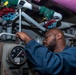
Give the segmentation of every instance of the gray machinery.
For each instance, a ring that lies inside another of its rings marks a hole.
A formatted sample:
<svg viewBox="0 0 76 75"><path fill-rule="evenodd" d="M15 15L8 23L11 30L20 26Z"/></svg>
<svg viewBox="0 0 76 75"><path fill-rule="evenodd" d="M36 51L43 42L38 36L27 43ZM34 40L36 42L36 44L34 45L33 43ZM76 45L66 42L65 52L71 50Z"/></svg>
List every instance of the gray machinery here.
<svg viewBox="0 0 76 75"><path fill-rule="evenodd" d="M26 56L24 48L22 45L17 44L13 43L15 44L11 43L13 44L7 43L5 45L4 43L2 54L3 52L2 56L2 60L1 69L1 75L29 75L29 69L26 62L27 58L26 60Z"/></svg>
<svg viewBox="0 0 76 75"><path fill-rule="evenodd" d="M55 22L52 26L50 26L51 28L55 26L56 28L56 24L59 21L61 21L62 17L63 16L59 13L52 10L48 9L47 8L43 6L39 6L34 4L29 3L25 0L18 0L14 1L16 0L9 1L11 0L5 1L7 0L2 0L2 2L3 6L8 7L10 7L14 5L15 6L16 4L17 8L16 6L14 14L15 13L16 15L10 20L9 18L9 21L7 16L4 16L4 19L1 17L3 23L2 24L2 30L0 34L0 40L1 38L0 47L0 75L39 75L33 71L29 66L27 62L26 54L25 51L24 47L25 47L24 43L15 37L15 33L16 32L12 31L12 27L13 21L17 19L19 16L19 18L16 22L17 26L14 28L16 31L17 33L17 31L22 32L20 31L25 31L33 38L39 43L42 44L43 36L40 35L36 33L31 30L26 29L22 29L22 25L25 24L25 25L33 28L33 26L35 30L35 28L39 28L38 29L41 34L44 34L41 32L45 32L45 31L49 29L45 27L44 28L44 23L42 22L43 23L39 23L36 21L23 11L22 12L22 8L27 8L25 9L33 10L40 13L40 15L44 15L44 16L46 19L45 25L49 20L55 20L56 23ZM75 34L75 35L71 35L74 33L70 34L68 34L63 30L66 37L68 37L68 39L73 38L74 40L76 35L75 31L76 33L76 30L72 29ZM70 23L65 22L61 22L62 24L59 28L62 29L67 27L63 25L64 24L68 25L66 26L68 27L72 25L75 25ZM22 21L22 17L26 20L27 21ZM18 25L18 30L17 28ZM11 41L14 40L13 42ZM7 20L4 20L5 19Z"/></svg>
<svg viewBox="0 0 76 75"><path fill-rule="evenodd" d="M35 5L33 5L31 4L26 1L21 1L19 0L17 4L18 4L17 7L18 5L17 9L18 7L19 13L18 11L14 12L16 13L16 15L13 19L9 20L3 20L2 26L3 24L2 31L0 34L0 37L2 41L3 42L0 42L1 45L0 46L1 59L0 60L1 60L0 63L1 61L0 66L1 64L0 72L1 70L0 75L35 75L38 73L32 72L34 71L30 68L29 67L27 63L27 60L25 51L24 47L26 46L22 43L19 43L16 38L15 36L16 35L12 33L12 23L15 19L19 17L19 26L18 24L19 29L15 29L20 32L21 31L22 31L21 23L22 21L21 16L23 16L26 20L30 22L37 27L42 31L43 31L47 30L42 26L38 25L40 24L38 23L28 15L20 9L23 8L21 7L27 8L32 10L32 8L33 10L32 6L35 8L33 9L38 11L40 10L40 7ZM38 42L41 43L43 42L41 42L42 38L42 37L38 35L37 34L32 32L33 31L29 31L30 35L31 34L35 36L31 36ZM62 18L61 14L60 14L56 12L55 11L55 14L53 10L51 15L49 14L47 14L51 16L51 19L53 17L57 15L59 15L59 18L56 18L60 20ZM42 7L42 11L43 9L42 14L43 14L45 9L48 9L44 7ZM4 2L5 6L8 2ZM50 17L49 17L45 15L49 20L50 18ZM13 42L11 42L11 40L16 40ZM6 16L4 17L7 19L8 19ZM9 42L6 41L9 40ZM4 39L4 43L3 41ZM28 33L28 30L27 31Z"/></svg>

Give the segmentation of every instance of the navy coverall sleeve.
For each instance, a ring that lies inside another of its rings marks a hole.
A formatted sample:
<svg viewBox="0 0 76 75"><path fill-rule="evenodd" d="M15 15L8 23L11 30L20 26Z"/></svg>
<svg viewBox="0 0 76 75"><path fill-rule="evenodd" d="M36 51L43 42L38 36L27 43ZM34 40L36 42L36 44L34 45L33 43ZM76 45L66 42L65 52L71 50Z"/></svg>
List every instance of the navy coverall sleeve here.
<svg viewBox="0 0 76 75"><path fill-rule="evenodd" d="M28 60L31 62L34 67L34 69L38 71L39 72L44 75L48 74L49 75L49 74L56 75L61 71L63 63L62 64L62 59L60 55L58 54L56 54L52 52L49 50L47 49L49 48L44 47L46 46L41 45L35 41L33 40L31 40L26 46L25 48Z"/></svg>

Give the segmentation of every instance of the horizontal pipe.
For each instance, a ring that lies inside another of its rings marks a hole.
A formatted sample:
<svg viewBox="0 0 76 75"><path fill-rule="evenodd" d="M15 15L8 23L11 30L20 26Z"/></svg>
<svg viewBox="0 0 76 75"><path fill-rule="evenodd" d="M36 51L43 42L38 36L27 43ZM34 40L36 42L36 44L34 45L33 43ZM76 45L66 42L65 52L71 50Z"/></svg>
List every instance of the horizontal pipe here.
<svg viewBox="0 0 76 75"><path fill-rule="evenodd" d="M70 28L72 26L76 25L76 24L67 22L61 22L61 25L57 28L61 29Z"/></svg>
<svg viewBox="0 0 76 75"><path fill-rule="evenodd" d="M71 38L76 39L76 37L73 35L66 33L64 33L64 36L68 38Z"/></svg>
<svg viewBox="0 0 76 75"><path fill-rule="evenodd" d="M6 35L15 36L17 35L13 34L4 32L2 33L0 33L0 38L2 35Z"/></svg>

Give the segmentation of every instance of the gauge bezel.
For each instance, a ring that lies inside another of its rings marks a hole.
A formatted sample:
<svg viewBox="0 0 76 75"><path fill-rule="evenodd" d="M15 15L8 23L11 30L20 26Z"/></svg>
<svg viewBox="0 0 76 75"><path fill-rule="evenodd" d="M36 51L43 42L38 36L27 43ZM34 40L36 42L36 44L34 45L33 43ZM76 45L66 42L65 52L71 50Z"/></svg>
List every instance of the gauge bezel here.
<svg viewBox="0 0 76 75"><path fill-rule="evenodd" d="M24 64L26 61L27 60L25 51L24 47L20 46L17 46L13 47L13 49L10 50L8 54L8 56L10 60L12 63L12 64L20 66ZM16 49L15 48L20 48L18 47L22 48L23 51L25 56L24 57L23 61L19 64L17 64L14 60L11 55L12 50Z"/></svg>

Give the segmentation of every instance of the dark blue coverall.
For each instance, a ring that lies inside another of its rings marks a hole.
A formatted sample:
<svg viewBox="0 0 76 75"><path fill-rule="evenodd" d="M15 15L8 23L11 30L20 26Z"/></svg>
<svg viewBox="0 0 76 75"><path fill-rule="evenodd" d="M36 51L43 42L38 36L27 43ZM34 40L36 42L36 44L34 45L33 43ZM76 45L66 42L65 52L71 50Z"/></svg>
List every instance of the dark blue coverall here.
<svg viewBox="0 0 76 75"><path fill-rule="evenodd" d="M32 65L34 70L36 71L41 75L76 75L76 47L66 47L62 52L54 53L49 50L48 49L48 48L40 44L33 40L32 40L25 46L26 54L28 60L28 62L29 60Z"/></svg>

